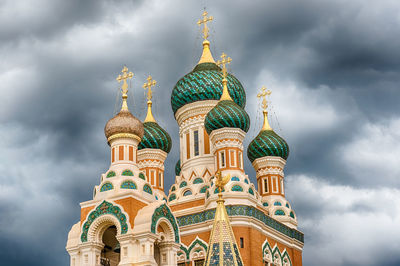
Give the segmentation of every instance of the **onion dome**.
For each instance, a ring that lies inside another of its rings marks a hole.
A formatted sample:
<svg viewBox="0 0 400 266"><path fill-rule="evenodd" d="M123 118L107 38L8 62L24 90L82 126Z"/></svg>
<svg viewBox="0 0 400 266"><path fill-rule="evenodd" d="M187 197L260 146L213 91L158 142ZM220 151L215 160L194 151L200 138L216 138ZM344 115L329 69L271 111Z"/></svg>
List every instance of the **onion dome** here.
<svg viewBox="0 0 400 266"><path fill-rule="evenodd" d="M256 138L252 140L248 147L247 154L250 161L252 162L257 159L267 156L273 156L280 157L285 160L288 158L289 152L289 148L287 142L281 137L273 131L268 122L268 112L264 110L264 123L263 127L260 132L256 137Z"/></svg>
<svg viewBox="0 0 400 266"><path fill-rule="evenodd" d="M144 121L144 135L138 147L139 150L148 148L153 149L159 149L169 153L171 149L172 145L172 141L170 135L162 128L158 124L154 118L152 111L152 91L151 87L156 86L156 82L150 75L147 79L147 83L143 84L143 88L148 89L147 96L147 102L148 108L146 117Z"/></svg>
<svg viewBox="0 0 400 266"><path fill-rule="evenodd" d="M125 134L125 137L129 137L131 135L137 136L140 140L143 137L144 131L143 123L137 118L130 113L128 109L121 109L121 111L107 122L104 129L105 135L108 141L115 137L112 136L122 136L122 134Z"/></svg>
<svg viewBox="0 0 400 266"><path fill-rule="evenodd" d="M181 172L181 162L182 161L178 160L175 166L175 172L176 176L179 176Z"/></svg>
<svg viewBox="0 0 400 266"><path fill-rule="evenodd" d="M250 124L250 119L246 111L234 102L231 100L222 100L212 109L208 113L205 119L205 129L209 135L214 130L227 127L230 128L239 128L246 132L249 130Z"/></svg>
<svg viewBox="0 0 400 266"><path fill-rule="evenodd" d="M172 145L172 143L170 135L162 128L155 122L145 122L143 123L144 127L144 134L142 139L138 147L139 150L148 148L153 149L159 149L164 151L167 153L169 153L171 149Z"/></svg>
<svg viewBox="0 0 400 266"><path fill-rule="evenodd" d="M205 40L203 43L203 53L201 58L197 65L193 70L193 71L187 74L178 81L173 89L171 96L171 104L173 112L176 113L178 109L189 103L206 100L219 100L221 97L223 89L222 84L223 74L222 76L221 68L217 66L211 54L209 47L209 41ZM228 74L227 77L227 84L228 90L234 102L242 108L244 108L246 103L246 97L244 89L241 83L235 76Z"/></svg>
<svg viewBox="0 0 400 266"><path fill-rule="evenodd" d="M120 112L106 123L104 131L108 142L111 140L119 137L132 138L139 140L143 137L144 132L144 128L142 122L137 118L131 114L128 108L127 103L127 99L128 85L126 81L127 79L131 79L133 76L133 72L128 72L128 69L125 65L122 71L122 75L118 75L117 81L119 82L124 81L121 88L122 92L122 106Z"/></svg>
<svg viewBox="0 0 400 266"><path fill-rule="evenodd" d="M250 125L250 119L248 115L244 109L232 100L228 92L227 83L227 79L223 78L222 82L223 90L220 100L216 106L207 113L204 124L207 132L209 135L214 130L222 128L239 128L247 133ZM226 55L222 54L223 61L220 63L224 65L223 72L224 76L227 76L225 64L230 62L232 60L230 58L226 59Z"/></svg>

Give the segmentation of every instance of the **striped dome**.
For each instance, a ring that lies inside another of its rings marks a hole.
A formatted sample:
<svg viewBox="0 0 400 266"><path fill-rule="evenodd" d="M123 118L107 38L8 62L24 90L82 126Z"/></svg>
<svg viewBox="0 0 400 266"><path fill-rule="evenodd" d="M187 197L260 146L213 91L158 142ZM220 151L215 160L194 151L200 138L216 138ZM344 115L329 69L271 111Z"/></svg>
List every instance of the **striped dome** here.
<svg viewBox="0 0 400 266"><path fill-rule="evenodd" d="M252 162L257 159L267 156L275 156L283 158L285 161L288 157L289 153L289 148L287 142L272 130L262 130L257 136L254 140L252 140L248 147L247 154L250 161Z"/></svg>
<svg viewBox="0 0 400 266"><path fill-rule="evenodd" d="M220 68L214 63L201 63L196 66L193 71L189 73L179 80L173 89L171 96L171 104L174 114L179 109L185 105L191 103L204 100L219 100L221 96L223 88L222 87L222 73ZM229 93L232 98L240 107L245 108L246 98L244 89L239 80L229 73L227 78L228 82L227 84Z"/></svg>
<svg viewBox="0 0 400 266"><path fill-rule="evenodd" d="M205 127L208 134L210 134L214 130L222 128L239 128L246 132L248 131L250 124L250 119L246 111L234 102L230 100L223 100L218 102L218 103L214 108L209 111L205 119Z"/></svg>
<svg viewBox="0 0 400 266"><path fill-rule="evenodd" d="M155 122L145 122L143 123L144 127L144 134L142 139L138 147L139 150L148 148L153 149L160 149L168 153L170 152L172 145L172 143L170 135L162 128Z"/></svg>

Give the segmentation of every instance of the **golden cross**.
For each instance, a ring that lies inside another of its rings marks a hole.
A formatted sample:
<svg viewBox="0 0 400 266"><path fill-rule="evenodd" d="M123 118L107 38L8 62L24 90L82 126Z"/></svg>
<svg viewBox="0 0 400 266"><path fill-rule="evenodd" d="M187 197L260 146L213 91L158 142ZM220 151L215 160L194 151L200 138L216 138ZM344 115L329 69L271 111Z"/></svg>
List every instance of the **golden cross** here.
<svg viewBox="0 0 400 266"><path fill-rule="evenodd" d="M133 73L132 72L128 72L128 69L125 65L121 71L122 75L121 74L115 79L120 83L122 80L123 82L123 84L121 89L123 94L127 94L128 90L128 85L126 81L128 79L132 79L133 75Z"/></svg>
<svg viewBox="0 0 400 266"><path fill-rule="evenodd" d="M151 75L149 75L147 79L147 83L145 83L144 82L143 87L145 90L148 89L147 98L148 101L151 101L152 97L152 92L151 87L155 86L156 85L156 81L152 79Z"/></svg>
<svg viewBox="0 0 400 266"><path fill-rule="evenodd" d="M266 110L268 106L268 103L266 99L266 96L268 96L272 93L271 90L267 90L267 87L266 89L264 85L261 89L262 92L258 94L257 95L258 98L263 98L262 105L263 109Z"/></svg>
<svg viewBox="0 0 400 266"><path fill-rule="evenodd" d="M223 73L223 77L226 78L227 74L226 64L232 63L230 62L233 60L224 53L222 53L221 57L222 59L217 61L217 65L220 66L222 66Z"/></svg>
<svg viewBox="0 0 400 266"><path fill-rule="evenodd" d="M202 25L200 24L204 24L203 33L203 37L205 41L207 39L209 35L208 33L209 31L207 26L207 22L211 21L213 20L213 16L207 17L208 14L207 11L204 11L202 15L203 17L203 19L198 20L197 24L200 26Z"/></svg>

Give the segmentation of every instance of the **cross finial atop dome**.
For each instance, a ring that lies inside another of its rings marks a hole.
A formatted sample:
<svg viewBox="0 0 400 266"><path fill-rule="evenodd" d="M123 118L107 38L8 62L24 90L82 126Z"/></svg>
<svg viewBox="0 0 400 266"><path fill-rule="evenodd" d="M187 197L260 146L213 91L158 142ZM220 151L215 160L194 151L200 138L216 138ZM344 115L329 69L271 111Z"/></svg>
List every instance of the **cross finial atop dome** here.
<svg viewBox="0 0 400 266"><path fill-rule="evenodd" d="M123 81L122 87L121 87L123 103L122 104L121 111L123 110L128 111L127 100L128 95L127 97L128 88L127 79L132 79L133 75L133 73L132 72L128 72L128 69L125 65L121 71L122 75L120 73L116 79L119 83L122 81Z"/></svg>
<svg viewBox="0 0 400 266"><path fill-rule="evenodd" d="M215 60L214 60L209 47L210 43L207 39L209 36L209 30L207 26L207 22L209 22L213 20L213 16L208 16L208 12L204 10L203 15L202 13L203 18L199 20L198 21L197 23L199 26L204 25L202 30L203 34L204 41L203 42L203 50L202 55L198 63L198 64L205 63L215 63Z"/></svg>
<svg viewBox="0 0 400 266"><path fill-rule="evenodd" d="M222 53L221 58L221 60L217 61L217 65L222 66L223 78L222 82L223 84L223 92L221 97L220 100L231 100L232 102L232 99L229 94L227 86L227 72L226 65L231 63L232 59L229 57L224 53Z"/></svg>
<svg viewBox="0 0 400 266"><path fill-rule="evenodd" d="M147 97L148 111L144 122L156 122L153 116L152 111L152 90L151 88L156 85L157 82L149 75L147 79L147 82L143 84L143 87L145 90L148 89L147 93Z"/></svg>
<svg viewBox="0 0 400 266"><path fill-rule="evenodd" d="M264 85L261 89L261 92L257 94L258 99L259 98L263 98L262 104L264 119L263 126L261 130L261 131L266 130L272 130L272 129L269 124L268 119L268 112L267 110L268 106L268 102L266 98L266 96L270 96L272 92L270 91L272 90L267 90L267 89Z"/></svg>
<svg viewBox="0 0 400 266"><path fill-rule="evenodd" d="M213 16L211 16L207 17L208 13L205 9L202 15L204 17L197 22L197 23L200 27L203 23L204 26L202 31L203 33L203 37L206 41L209 36L209 30L207 26L207 22L209 22L213 20Z"/></svg>

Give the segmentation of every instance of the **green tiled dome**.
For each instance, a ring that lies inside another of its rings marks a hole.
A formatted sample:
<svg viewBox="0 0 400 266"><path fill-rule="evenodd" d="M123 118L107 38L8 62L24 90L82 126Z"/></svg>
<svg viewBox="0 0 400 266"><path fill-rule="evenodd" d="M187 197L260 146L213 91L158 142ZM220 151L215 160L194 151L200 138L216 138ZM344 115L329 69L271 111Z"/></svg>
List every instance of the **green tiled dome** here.
<svg viewBox="0 0 400 266"><path fill-rule="evenodd" d="M179 80L172 91L171 98L171 104L174 114L180 108L187 104L204 100L219 100L222 93L222 73L220 68L214 63L201 63L196 66L193 71L189 73ZM228 90L231 97L240 107L244 108L246 103L246 97L244 89L238 79L229 73L227 79Z"/></svg>
<svg viewBox="0 0 400 266"><path fill-rule="evenodd" d="M286 160L289 154L289 148L287 142L272 130L262 130L257 136L254 140L252 140L248 147L247 154L250 161L252 162L257 159L267 156L275 156L280 157Z"/></svg>
<svg viewBox="0 0 400 266"><path fill-rule="evenodd" d="M223 100L218 102L218 103L214 108L209 111L205 119L205 127L208 134L209 134L214 130L227 127L234 128L239 128L246 132L248 131L250 124L250 119L246 111L234 102L230 100Z"/></svg>
<svg viewBox="0 0 400 266"><path fill-rule="evenodd" d="M181 162L182 161L178 160L175 166L175 172L176 176L179 176L181 172Z"/></svg>
<svg viewBox="0 0 400 266"><path fill-rule="evenodd" d="M155 122L145 122L143 123L144 127L144 134L142 139L138 147L139 150L148 148L153 149L160 149L168 153L170 152L172 145L172 143L170 135L162 128Z"/></svg>

